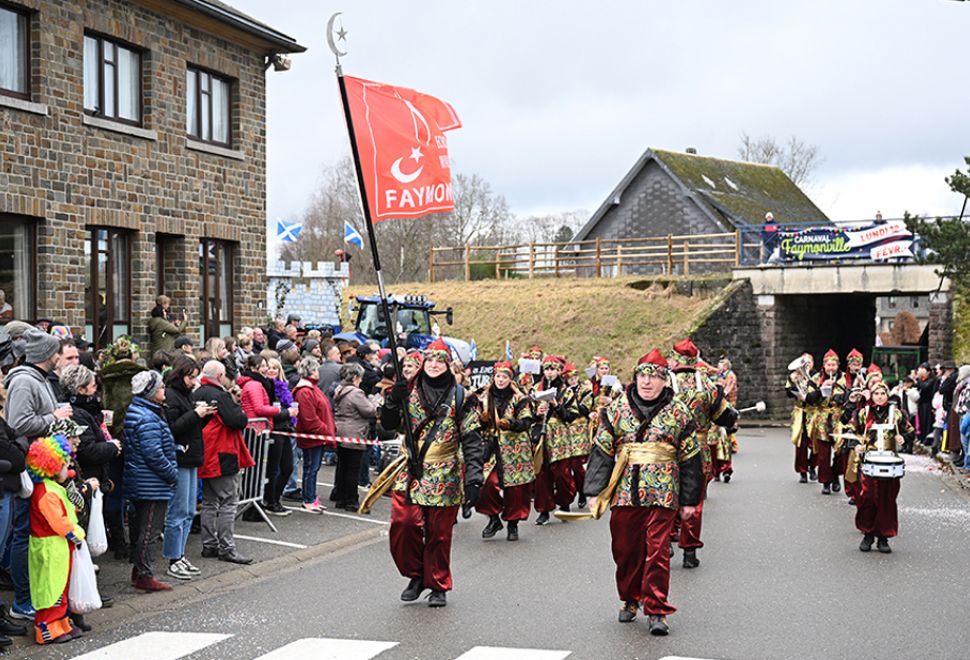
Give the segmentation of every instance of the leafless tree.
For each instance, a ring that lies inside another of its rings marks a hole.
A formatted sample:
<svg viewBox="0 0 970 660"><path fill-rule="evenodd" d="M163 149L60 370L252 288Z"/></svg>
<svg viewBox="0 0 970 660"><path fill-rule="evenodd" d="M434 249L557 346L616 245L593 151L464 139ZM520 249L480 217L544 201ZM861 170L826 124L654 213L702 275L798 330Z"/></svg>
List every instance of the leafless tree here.
<svg viewBox="0 0 970 660"><path fill-rule="evenodd" d="M813 173L822 162L817 145L810 145L794 136L790 137L786 143L781 144L769 136L753 137L745 132L741 132L738 154L741 159L747 162L776 165L797 185L810 184Z"/></svg>

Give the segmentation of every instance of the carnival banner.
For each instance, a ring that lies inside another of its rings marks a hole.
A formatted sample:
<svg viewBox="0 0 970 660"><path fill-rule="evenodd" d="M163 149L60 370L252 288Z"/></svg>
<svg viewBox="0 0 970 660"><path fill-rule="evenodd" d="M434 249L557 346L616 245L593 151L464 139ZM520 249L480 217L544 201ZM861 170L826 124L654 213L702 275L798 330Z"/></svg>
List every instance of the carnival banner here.
<svg viewBox="0 0 970 660"><path fill-rule="evenodd" d="M870 259L874 260L913 257L911 249L913 236L906 227L905 223L896 221L882 224L874 224L862 227L812 227L797 231L779 231L779 256L786 261L848 259Z"/></svg>
<svg viewBox="0 0 970 660"><path fill-rule="evenodd" d="M470 382L468 386L470 390L475 390L488 385L492 377L494 369L495 361L473 360L465 367L470 371L469 378Z"/></svg>
<svg viewBox="0 0 970 660"><path fill-rule="evenodd" d="M375 223L387 218L418 217L431 213L449 211L454 208L450 166L445 132L461 127L461 123L451 105L434 97L414 90L348 76L343 76L364 178L371 219Z"/></svg>

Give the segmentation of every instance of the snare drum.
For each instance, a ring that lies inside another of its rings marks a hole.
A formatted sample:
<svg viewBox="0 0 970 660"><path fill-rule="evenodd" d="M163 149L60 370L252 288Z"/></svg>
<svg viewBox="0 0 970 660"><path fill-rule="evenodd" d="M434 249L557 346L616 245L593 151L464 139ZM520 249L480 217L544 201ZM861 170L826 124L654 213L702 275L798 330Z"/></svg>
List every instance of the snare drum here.
<svg viewBox="0 0 970 660"><path fill-rule="evenodd" d="M871 478L894 479L898 479L903 477L905 472L905 463L903 459L891 451L869 451L864 454L861 467L863 474Z"/></svg>

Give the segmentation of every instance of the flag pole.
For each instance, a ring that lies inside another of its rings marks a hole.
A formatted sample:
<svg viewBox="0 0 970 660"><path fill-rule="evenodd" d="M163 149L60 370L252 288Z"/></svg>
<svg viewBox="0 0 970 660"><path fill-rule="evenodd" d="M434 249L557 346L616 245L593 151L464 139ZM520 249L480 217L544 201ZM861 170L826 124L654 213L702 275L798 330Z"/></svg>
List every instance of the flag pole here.
<svg viewBox="0 0 970 660"><path fill-rule="evenodd" d="M363 214L370 244L370 249L378 283L381 310L386 322L388 342L396 380L400 381L404 380L402 366L397 356L396 319L391 318L375 232L370 211L359 151L354 131L353 120L340 61L340 53L336 48L332 48L337 59L335 70L338 82L343 109L348 131ZM405 408L401 416L404 428L405 442L408 449L411 475L417 476L418 461L418 452L416 442L413 436L409 417ZM328 31L328 38L332 43L332 31ZM405 492L409 499L410 493L409 487Z"/></svg>

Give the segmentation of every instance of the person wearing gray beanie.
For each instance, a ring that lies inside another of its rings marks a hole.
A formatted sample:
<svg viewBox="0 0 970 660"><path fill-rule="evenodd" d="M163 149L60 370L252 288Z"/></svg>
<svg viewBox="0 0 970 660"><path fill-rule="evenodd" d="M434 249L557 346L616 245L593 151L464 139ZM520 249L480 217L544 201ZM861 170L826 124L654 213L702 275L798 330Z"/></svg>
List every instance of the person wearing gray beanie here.
<svg viewBox="0 0 970 660"><path fill-rule="evenodd" d="M31 328L25 331L24 336L26 340L26 351L25 356L27 363L32 364L39 365L49 360L55 356L60 349L60 341L55 337L35 328Z"/></svg>
<svg viewBox="0 0 970 660"><path fill-rule="evenodd" d="M132 394L151 400L163 383L163 377L157 370L140 371L131 378L132 390Z"/></svg>

